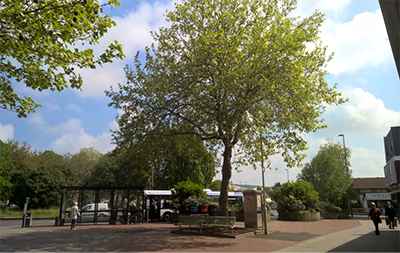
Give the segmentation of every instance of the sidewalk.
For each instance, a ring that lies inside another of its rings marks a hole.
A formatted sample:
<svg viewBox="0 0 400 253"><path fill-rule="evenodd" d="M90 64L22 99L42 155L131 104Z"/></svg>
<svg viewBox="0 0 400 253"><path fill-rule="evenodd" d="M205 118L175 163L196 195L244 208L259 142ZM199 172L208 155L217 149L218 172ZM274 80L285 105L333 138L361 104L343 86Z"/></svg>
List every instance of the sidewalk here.
<svg viewBox="0 0 400 253"><path fill-rule="evenodd" d="M14 252L16 251L67 252L158 252L162 251L167 252L400 252L399 244L400 232L399 228L392 230L381 224L381 236L374 236L374 227L371 221L364 218L347 220L325 220L314 222L297 222L273 221L268 224L269 234L234 239L174 234L169 232L178 228L173 225L166 223L156 223L136 225L92 225L78 226L76 231L71 231L68 226L47 226L24 228L20 228L20 222L14 224L10 220L7 224L1 220L0 243L0 251ZM244 226L244 222L238 222L237 226Z"/></svg>

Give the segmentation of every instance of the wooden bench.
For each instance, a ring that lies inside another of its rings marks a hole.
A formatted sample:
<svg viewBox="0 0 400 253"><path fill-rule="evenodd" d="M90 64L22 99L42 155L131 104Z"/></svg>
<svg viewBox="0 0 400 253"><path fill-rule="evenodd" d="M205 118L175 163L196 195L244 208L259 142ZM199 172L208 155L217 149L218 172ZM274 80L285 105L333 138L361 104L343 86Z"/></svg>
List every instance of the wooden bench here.
<svg viewBox="0 0 400 253"><path fill-rule="evenodd" d="M208 216L209 215L193 214L189 216L180 215L178 221L178 223L175 223L173 224L179 226L179 229L181 229L181 226L184 225L188 225L191 227L192 225L201 227L200 228L200 232L202 232L202 226L206 223L206 219Z"/></svg>
<svg viewBox="0 0 400 253"><path fill-rule="evenodd" d="M227 227L231 228L231 233L233 236L233 228L235 227L236 223L236 217L228 216L207 216L206 218L206 222L200 226L207 227L207 231L208 231L210 227Z"/></svg>

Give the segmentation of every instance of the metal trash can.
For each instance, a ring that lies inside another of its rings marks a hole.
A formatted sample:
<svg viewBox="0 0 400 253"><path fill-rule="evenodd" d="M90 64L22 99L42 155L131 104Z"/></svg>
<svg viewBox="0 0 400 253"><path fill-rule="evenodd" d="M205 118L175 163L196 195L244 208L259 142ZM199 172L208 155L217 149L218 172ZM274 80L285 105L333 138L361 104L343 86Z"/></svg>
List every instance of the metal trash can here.
<svg viewBox="0 0 400 253"><path fill-rule="evenodd" d="M22 222L22 228L26 227L30 227L32 225L31 212L27 212L27 213L23 215Z"/></svg>
<svg viewBox="0 0 400 253"><path fill-rule="evenodd" d="M200 212L198 213L203 214L207 214L208 212L208 205L201 205L200 208Z"/></svg>
<svg viewBox="0 0 400 253"><path fill-rule="evenodd" d="M197 214L198 212L198 205L190 205L190 213L193 214Z"/></svg>
<svg viewBox="0 0 400 253"><path fill-rule="evenodd" d="M218 205L214 204L212 204L208 206L208 212L210 216L217 216L218 212Z"/></svg>

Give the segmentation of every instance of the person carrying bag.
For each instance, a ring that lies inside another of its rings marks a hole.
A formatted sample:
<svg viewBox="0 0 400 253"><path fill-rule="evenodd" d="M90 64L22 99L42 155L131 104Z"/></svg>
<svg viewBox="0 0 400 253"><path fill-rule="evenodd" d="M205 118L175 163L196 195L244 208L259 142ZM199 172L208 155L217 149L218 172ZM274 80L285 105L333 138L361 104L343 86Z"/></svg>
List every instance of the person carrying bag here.
<svg viewBox="0 0 400 253"><path fill-rule="evenodd" d="M373 201L371 204L371 209L369 211L369 215L367 216L371 217L372 222L373 221L375 228L375 233L376 235L380 235L379 227L379 223L382 223L380 216L381 214L379 210L380 209L377 209L375 204Z"/></svg>

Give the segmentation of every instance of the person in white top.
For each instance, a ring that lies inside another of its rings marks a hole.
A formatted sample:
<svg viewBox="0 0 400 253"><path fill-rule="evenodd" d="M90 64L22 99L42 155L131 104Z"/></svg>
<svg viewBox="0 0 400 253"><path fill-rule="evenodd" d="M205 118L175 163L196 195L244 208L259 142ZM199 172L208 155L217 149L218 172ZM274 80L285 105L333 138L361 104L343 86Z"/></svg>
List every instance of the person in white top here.
<svg viewBox="0 0 400 253"><path fill-rule="evenodd" d="M79 210L77 205L79 204L76 202L74 202L74 206L72 206L70 211L69 216L71 219L71 229L74 230L75 230L75 224L77 219L80 215Z"/></svg>

